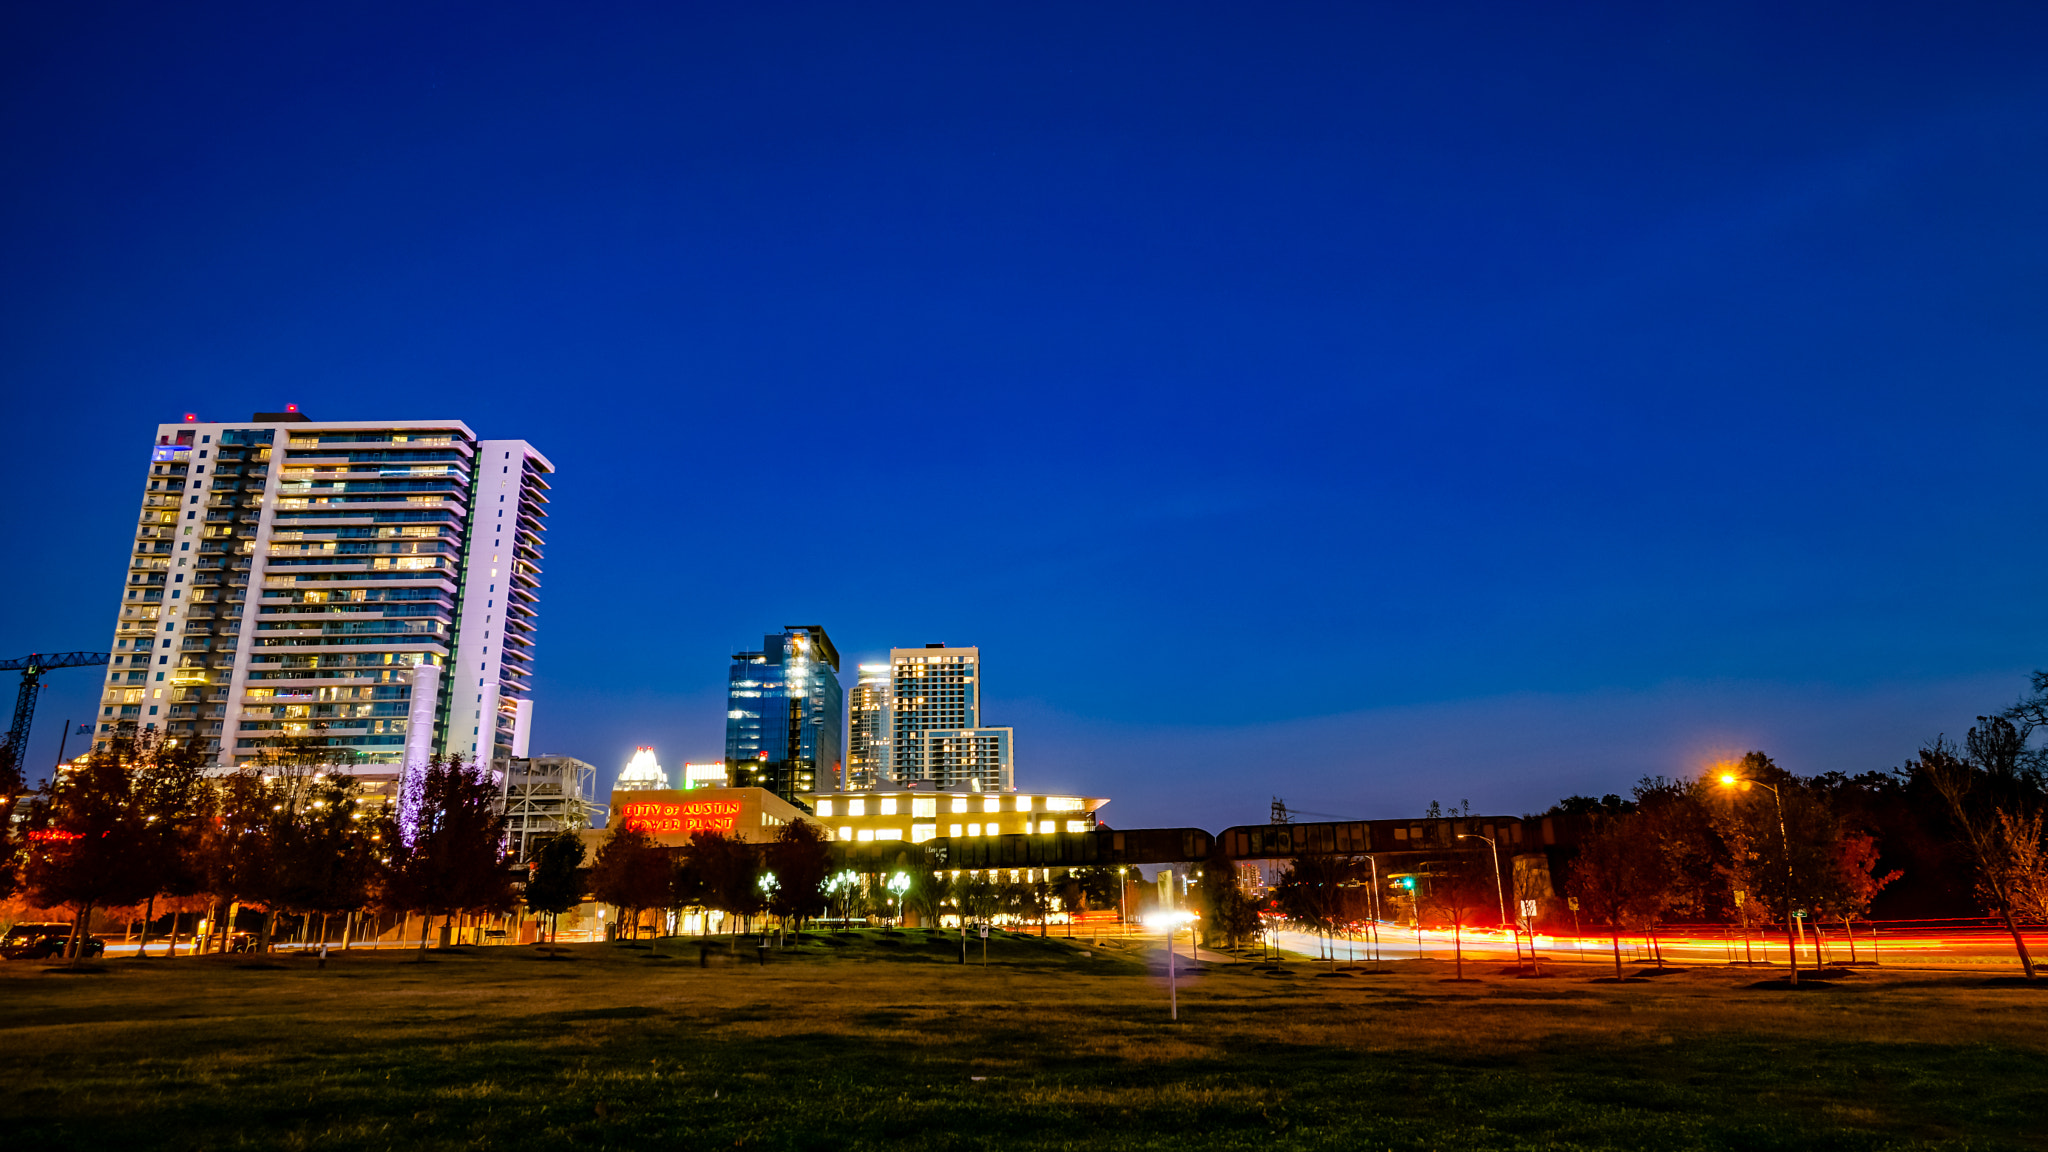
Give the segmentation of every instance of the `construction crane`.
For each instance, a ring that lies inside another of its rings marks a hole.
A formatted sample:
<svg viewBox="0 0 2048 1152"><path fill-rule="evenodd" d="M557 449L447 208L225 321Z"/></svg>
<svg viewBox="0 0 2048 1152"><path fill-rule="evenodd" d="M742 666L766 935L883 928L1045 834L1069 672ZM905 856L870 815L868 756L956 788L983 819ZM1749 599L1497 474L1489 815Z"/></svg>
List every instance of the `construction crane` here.
<svg viewBox="0 0 2048 1152"><path fill-rule="evenodd" d="M45 673L55 669L73 667L106 666L110 653L74 651L51 654L32 654L22 658L0 661L0 671L20 669L21 679L11 725L4 742L0 747L0 788L10 791L22 783L21 765L26 754L36 700Z"/></svg>

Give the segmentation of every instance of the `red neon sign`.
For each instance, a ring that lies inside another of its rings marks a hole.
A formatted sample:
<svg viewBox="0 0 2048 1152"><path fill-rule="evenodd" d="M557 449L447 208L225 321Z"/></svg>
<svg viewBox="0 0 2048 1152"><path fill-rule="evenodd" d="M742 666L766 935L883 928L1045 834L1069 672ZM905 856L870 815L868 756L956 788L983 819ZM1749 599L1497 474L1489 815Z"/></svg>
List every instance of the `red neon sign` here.
<svg viewBox="0 0 2048 1152"><path fill-rule="evenodd" d="M66 842L84 838L82 834L56 829L33 830L28 833L28 839L32 841L47 841Z"/></svg>
<svg viewBox="0 0 2048 1152"><path fill-rule="evenodd" d="M622 827L652 834L684 834L699 831L731 832L736 830L741 805L739 801L706 800L676 803L647 802L627 803L619 805Z"/></svg>

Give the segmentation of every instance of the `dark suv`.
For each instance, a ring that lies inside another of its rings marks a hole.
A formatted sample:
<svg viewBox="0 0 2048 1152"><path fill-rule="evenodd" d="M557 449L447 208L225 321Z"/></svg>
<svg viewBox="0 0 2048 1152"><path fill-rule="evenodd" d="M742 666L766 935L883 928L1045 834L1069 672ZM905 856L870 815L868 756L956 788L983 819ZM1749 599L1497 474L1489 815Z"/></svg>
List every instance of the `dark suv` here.
<svg viewBox="0 0 2048 1152"><path fill-rule="evenodd" d="M72 925L60 923L19 923L10 928L0 940L0 959L44 959L62 956L72 931ZM81 944L81 958L93 958L103 954L105 947L104 939L88 936Z"/></svg>

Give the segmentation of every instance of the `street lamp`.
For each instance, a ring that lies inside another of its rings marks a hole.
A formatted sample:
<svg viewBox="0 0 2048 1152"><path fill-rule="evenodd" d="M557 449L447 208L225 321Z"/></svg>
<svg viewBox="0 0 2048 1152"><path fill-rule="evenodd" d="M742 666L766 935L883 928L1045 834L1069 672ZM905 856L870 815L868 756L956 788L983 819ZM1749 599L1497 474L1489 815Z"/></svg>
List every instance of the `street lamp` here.
<svg viewBox="0 0 2048 1152"><path fill-rule="evenodd" d="M1499 915L1502 925L1511 927L1511 940L1515 949L1518 964L1521 958L1519 947L1519 933L1507 917L1505 909L1504 886L1500 865L1497 842L1491 837L1478 834L1459 834L1458 839L1475 838L1483 840L1489 844L1496 874L1497 897L1499 904Z"/></svg>
<svg viewBox="0 0 2048 1152"><path fill-rule="evenodd" d="M1191 913L1174 910L1169 906L1157 914L1146 918L1147 923L1155 923L1163 928L1166 948L1170 1011L1170 1020L1177 1021L1177 981L1175 967L1174 935L1178 926L1192 921L1195 917ZM1191 940L1191 951L1195 950Z"/></svg>
<svg viewBox="0 0 2048 1152"><path fill-rule="evenodd" d="M823 888L839 910L840 928L843 932L845 925L846 899L859 882L858 876L850 870L844 870L829 878Z"/></svg>
<svg viewBox="0 0 2048 1152"><path fill-rule="evenodd" d="M1798 982L1798 963L1793 908L1795 883L1781 793L1777 787L1761 781L1728 773L1720 776L1719 781L1725 787L1746 787L1752 785L1764 787L1772 793L1776 808L1787 875L1787 887L1784 901L1790 966L1789 984L1796 986Z"/></svg>
<svg viewBox="0 0 2048 1152"><path fill-rule="evenodd" d="M902 903L904 894L911 885L910 878L904 873L899 872L891 876L887 882L886 887L896 895L898 906L897 925L899 929L902 925Z"/></svg>

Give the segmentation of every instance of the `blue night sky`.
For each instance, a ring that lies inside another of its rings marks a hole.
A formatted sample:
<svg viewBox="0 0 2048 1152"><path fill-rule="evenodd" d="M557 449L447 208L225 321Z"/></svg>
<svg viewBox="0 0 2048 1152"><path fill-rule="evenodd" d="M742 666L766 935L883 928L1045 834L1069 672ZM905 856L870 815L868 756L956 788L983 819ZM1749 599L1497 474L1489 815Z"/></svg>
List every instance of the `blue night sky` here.
<svg viewBox="0 0 2048 1152"><path fill-rule="evenodd" d="M1 505L0 654L107 646L152 426L188 411L228 420L295 401L318 419L461 418L483 435L530 438L560 469L547 549L534 744L616 769L639 743L674 765L721 751L726 656L783 624L823 623L849 660L936 640L984 648L989 722L1017 725L1021 787L1109 795L1115 825L1262 821L1269 796L1334 815L1409 815L1434 798L1515 813L1758 746L1798 772L1876 770L2014 698L2047 655L2041 442L2048 397L2048 9L2038 5L1689 5L314 5L12 4L0 19L0 370L12 418L16 497ZM92 708L92 676L54 673L31 754L49 763L62 719Z"/></svg>

